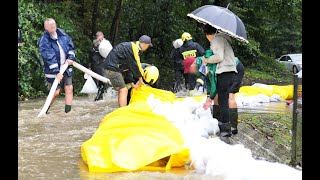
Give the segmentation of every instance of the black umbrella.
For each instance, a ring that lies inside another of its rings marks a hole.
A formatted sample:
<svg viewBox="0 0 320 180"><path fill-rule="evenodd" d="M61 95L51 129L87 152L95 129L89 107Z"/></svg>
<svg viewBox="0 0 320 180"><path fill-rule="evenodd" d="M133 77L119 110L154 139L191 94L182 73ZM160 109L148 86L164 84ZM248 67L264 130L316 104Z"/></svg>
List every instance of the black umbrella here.
<svg viewBox="0 0 320 180"><path fill-rule="evenodd" d="M196 20L201 23L206 24L208 24L216 28L220 32L222 32L241 41L248 43L247 39L246 30L244 25L241 19L227 8L222 7L213 5L206 5L201 7L200 7L195 10L187 15L188 16Z"/></svg>

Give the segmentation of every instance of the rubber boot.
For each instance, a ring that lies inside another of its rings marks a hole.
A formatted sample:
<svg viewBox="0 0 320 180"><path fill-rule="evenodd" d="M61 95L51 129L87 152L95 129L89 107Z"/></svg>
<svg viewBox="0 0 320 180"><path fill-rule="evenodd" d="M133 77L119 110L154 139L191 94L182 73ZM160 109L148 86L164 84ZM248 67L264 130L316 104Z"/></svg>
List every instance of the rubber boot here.
<svg viewBox="0 0 320 180"><path fill-rule="evenodd" d="M49 114L49 112L48 112L50 108L50 106L49 106L46 112L46 114Z"/></svg>
<svg viewBox="0 0 320 180"><path fill-rule="evenodd" d="M229 111L230 115L231 131L233 135L237 134L238 132L237 125L238 127L238 109L236 108L230 108Z"/></svg>
<svg viewBox="0 0 320 180"><path fill-rule="evenodd" d="M226 123L223 123L219 122L219 125L218 123L220 131L219 138L222 142L223 141L228 144L231 144L231 142L229 138L230 138L231 134L231 126L230 122Z"/></svg>
<svg viewBox="0 0 320 180"><path fill-rule="evenodd" d="M173 92L176 93L178 92L179 84L179 82L177 80L174 84Z"/></svg>
<svg viewBox="0 0 320 180"><path fill-rule="evenodd" d="M94 101L98 101L103 99L104 87L103 85L100 85L97 95Z"/></svg>
<svg viewBox="0 0 320 180"><path fill-rule="evenodd" d="M65 113L67 113L71 111L71 105L65 105Z"/></svg>
<svg viewBox="0 0 320 180"><path fill-rule="evenodd" d="M220 109L219 105L213 105L212 112L213 118L216 118L220 123L221 119Z"/></svg>

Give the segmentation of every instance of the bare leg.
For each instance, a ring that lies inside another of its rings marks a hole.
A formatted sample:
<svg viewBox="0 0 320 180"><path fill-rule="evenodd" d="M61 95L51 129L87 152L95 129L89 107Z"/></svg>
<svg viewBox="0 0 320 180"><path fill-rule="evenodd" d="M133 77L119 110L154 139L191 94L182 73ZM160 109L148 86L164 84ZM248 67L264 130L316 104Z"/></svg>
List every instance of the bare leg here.
<svg viewBox="0 0 320 180"><path fill-rule="evenodd" d="M233 93L229 93L229 108L237 108L237 104L235 100L235 95Z"/></svg>
<svg viewBox="0 0 320 180"><path fill-rule="evenodd" d="M57 89L54 94L54 97L53 97L49 107L51 107L55 100L58 96L60 92L60 89Z"/></svg>
<svg viewBox="0 0 320 180"><path fill-rule="evenodd" d="M66 105L70 105L72 104L73 96L73 85L67 85L64 87L65 93L65 103Z"/></svg>
<svg viewBox="0 0 320 180"><path fill-rule="evenodd" d="M128 90L125 86L124 88L119 89L118 95L118 99L119 107L123 107L127 105L127 100Z"/></svg>

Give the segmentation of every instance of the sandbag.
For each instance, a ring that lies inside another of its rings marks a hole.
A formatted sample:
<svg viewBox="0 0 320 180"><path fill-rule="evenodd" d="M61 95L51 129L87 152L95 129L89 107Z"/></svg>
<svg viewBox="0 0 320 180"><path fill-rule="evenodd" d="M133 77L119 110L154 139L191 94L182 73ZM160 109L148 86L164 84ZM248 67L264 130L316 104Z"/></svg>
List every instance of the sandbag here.
<svg viewBox="0 0 320 180"><path fill-rule="evenodd" d="M137 89L132 90L133 95L129 105L125 107L119 108L105 116L102 121L97 130L91 138L82 144L81 149L81 155L83 160L88 166L89 172L116 172L121 171L158 170L168 170L173 167L182 167L189 159L189 150L185 147L183 138L179 130L167 119L163 116L153 113L146 99L152 94L163 101L171 101L176 98L171 92L152 88L146 86L142 86Z"/></svg>
<svg viewBox="0 0 320 180"><path fill-rule="evenodd" d="M100 44L99 47L99 51L100 55L104 58L106 58L112 49L113 48L111 44L108 40L104 39L103 39Z"/></svg>
<svg viewBox="0 0 320 180"><path fill-rule="evenodd" d="M96 84L91 76L87 74L84 75L85 79L87 79L81 91L79 92L81 93L92 94L96 94L98 92L98 88L97 88Z"/></svg>

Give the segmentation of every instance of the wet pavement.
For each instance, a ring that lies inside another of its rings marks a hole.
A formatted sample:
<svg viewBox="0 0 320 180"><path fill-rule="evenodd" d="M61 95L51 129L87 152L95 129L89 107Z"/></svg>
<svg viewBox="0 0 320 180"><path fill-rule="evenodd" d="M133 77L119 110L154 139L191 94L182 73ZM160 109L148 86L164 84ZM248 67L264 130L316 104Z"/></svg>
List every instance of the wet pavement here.
<svg viewBox="0 0 320 180"><path fill-rule="evenodd" d="M158 172L115 173L94 173L88 172L87 166L82 161L80 151L81 145L93 135L104 116L114 110L117 106L116 98L95 102L93 102L93 97L76 97L73 102L72 111L69 113L64 113L64 99L60 97L51 109L49 114L39 118L35 118L42 108L45 99L40 99L18 102L18 177L23 180L34 179L129 179L221 179L221 177L215 177L197 174L192 171L178 170L170 173ZM277 113L290 111L287 107L284 102L276 104L272 103L267 106L259 106L258 109L264 112L272 112ZM233 142L243 142L247 139L249 139L247 143L249 148L253 150L253 154L257 153L261 150L255 141L250 140L250 136L256 136L248 134L245 137L244 134L238 134L237 138L233 138ZM266 150L264 154L267 158L277 161L279 157L270 155ZM258 111L252 108L241 108L239 112L253 112ZM241 133L241 128L248 128L240 123L239 128Z"/></svg>

